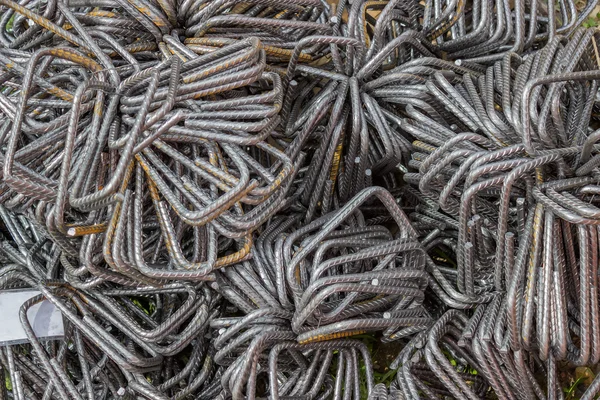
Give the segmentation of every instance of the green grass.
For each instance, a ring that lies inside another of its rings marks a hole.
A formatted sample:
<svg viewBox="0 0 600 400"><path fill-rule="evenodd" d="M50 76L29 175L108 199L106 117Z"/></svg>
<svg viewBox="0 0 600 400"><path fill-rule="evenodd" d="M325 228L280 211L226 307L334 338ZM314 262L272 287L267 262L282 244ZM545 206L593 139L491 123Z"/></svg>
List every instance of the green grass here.
<svg viewBox="0 0 600 400"><path fill-rule="evenodd" d="M588 28L592 28L600 26L600 12L599 12L594 15L589 17L583 24L584 27Z"/></svg>
<svg viewBox="0 0 600 400"><path fill-rule="evenodd" d="M7 23L6 27L7 31L11 32L13 27L14 21L16 14L17 13L13 13L13 14Z"/></svg>
<svg viewBox="0 0 600 400"><path fill-rule="evenodd" d="M138 298L132 298L132 302L138 307L142 310L148 315L152 315L156 309L155 303L146 298L142 297Z"/></svg>
<svg viewBox="0 0 600 400"><path fill-rule="evenodd" d="M585 377L580 377L572 383L570 387L566 388L563 388L563 392L565 393L565 400L575 400L576 390L578 386L584 378Z"/></svg>

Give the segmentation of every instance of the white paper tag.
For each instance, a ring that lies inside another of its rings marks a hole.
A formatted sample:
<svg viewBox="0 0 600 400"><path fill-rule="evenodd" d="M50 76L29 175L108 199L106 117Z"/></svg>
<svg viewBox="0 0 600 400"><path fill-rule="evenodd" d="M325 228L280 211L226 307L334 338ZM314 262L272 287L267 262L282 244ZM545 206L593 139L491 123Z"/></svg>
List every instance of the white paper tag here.
<svg viewBox="0 0 600 400"><path fill-rule="evenodd" d="M19 310L24 303L31 298L40 294L37 290L14 290L0 291L0 314L2 318L0 325L0 346L26 343L30 342L22 326L19 316ZM27 314L28 320L37 338L41 340L56 339L64 337L64 328L62 314L53 304L46 300L28 309Z"/></svg>

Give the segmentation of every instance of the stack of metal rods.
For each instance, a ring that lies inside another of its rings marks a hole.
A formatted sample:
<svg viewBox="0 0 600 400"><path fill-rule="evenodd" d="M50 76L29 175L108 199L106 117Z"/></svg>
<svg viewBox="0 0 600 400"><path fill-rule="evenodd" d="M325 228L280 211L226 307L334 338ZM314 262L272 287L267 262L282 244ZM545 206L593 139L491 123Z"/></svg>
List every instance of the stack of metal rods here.
<svg viewBox="0 0 600 400"><path fill-rule="evenodd" d="M203 399L485 399L564 399L561 369L600 363L599 259L600 213L599 32L581 27L597 6L598 0L392 0L388 1L254 0L0 0L0 291L31 289L39 293L20 307L19 318L28 341L0 347L0 367L5 377L0 400ZM43 301L63 314L64 338L37 338L27 311ZM587 400L600 393L600 375L580 393ZM393 351L383 364L373 354Z"/></svg>

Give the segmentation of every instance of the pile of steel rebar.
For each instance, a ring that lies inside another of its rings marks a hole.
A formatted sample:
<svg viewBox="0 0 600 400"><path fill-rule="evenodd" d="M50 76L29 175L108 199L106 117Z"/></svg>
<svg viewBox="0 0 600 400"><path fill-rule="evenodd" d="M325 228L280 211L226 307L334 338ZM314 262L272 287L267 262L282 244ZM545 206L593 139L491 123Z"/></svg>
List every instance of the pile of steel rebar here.
<svg viewBox="0 0 600 400"><path fill-rule="evenodd" d="M537 399L564 399L561 369L600 363L600 96L600 31L581 27L597 6L598 0L393 0L387 1L247 0L0 0L0 291L28 288L41 293L21 306L19 317L29 343L0 346L1 400L200 399ZM63 314L65 334L63 339L37 339L26 312L45 300ZM372 341L384 349L396 349L384 367L386 381L374 367ZM600 374L580 397L591 400L600 392Z"/></svg>

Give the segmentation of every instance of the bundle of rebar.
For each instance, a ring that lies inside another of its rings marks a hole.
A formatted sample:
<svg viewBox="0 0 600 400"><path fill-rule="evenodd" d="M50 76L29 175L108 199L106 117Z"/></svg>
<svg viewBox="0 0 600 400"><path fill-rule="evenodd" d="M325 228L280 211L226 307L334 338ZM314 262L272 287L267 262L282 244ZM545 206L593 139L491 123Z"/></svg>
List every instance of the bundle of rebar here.
<svg viewBox="0 0 600 400"><path fill-rule="evenodd" d="M28 341L0 346L0 367L6 378L0 389L0 399L371 399L564 399L561 369L600 363L600 131L598 85L600 78L599 32L582 26L594 12L598 0L425 0L353 1L293 0L0 0L0 293L27 288L40 293L20 306L19 319ZM28 310L44 301L63 314L64 337L39 339L28 319ZM580 396L588 400L600 393L600 374ZM374 360L374 344L389 356L385 362Z"/></svg>

